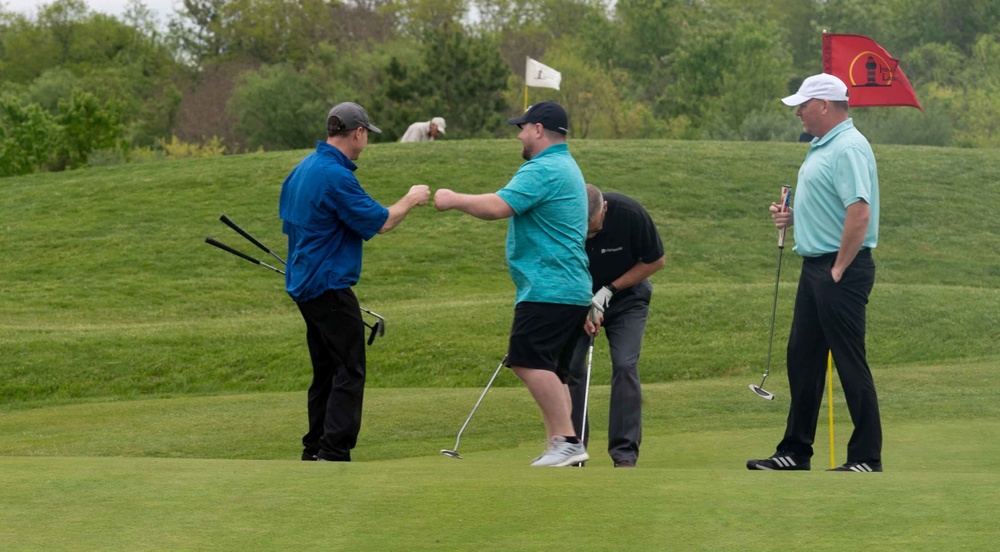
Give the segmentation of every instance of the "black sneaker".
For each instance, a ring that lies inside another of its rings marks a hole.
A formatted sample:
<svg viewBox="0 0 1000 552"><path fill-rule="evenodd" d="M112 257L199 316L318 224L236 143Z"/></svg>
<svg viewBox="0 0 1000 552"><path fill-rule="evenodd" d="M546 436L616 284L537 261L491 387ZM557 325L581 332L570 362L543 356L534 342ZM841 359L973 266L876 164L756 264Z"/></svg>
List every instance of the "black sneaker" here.
<svg viewBox="0 0 1000 552"><path fill-rule="evenodd" d="M848 462L841 466L826 471L845 472L858 472L862 473L875 472L883 472L882 466L880 461L868 461L866 462Z"/></svg>
<svg viewBox="0 0 1000 552"><path fill-rule="evenodd" d="M779 471L802 470L810 470L810 460L805 457L801 457L787 452L779 451L769 458L765 459L754 459L748 460L746 465L748 470L768 470Z"/></svg>

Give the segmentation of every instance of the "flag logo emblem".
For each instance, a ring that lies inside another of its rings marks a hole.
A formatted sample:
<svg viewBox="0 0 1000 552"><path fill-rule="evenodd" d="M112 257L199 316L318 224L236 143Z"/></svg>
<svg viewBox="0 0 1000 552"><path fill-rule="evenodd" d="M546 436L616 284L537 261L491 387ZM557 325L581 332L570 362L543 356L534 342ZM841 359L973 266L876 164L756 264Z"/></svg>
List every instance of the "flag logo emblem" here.
<svg viewBox="0 0 1000 552"><path fill-rule="evenodd" d="M876 52L868 51L862 51L852 61L849 69L850 83L852 87L865 86L865 87L892 86L896 64L888 61Z"/></svg>

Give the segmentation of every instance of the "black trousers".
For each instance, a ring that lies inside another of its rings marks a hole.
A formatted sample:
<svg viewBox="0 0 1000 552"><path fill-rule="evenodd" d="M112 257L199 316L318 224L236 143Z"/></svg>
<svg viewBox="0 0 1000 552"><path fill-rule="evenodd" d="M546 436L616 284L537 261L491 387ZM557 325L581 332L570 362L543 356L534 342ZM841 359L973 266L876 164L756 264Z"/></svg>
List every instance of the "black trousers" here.
<svg viewBox="0 0 1000 552"><path fill-rule="evenodd" d="M307 341L313 368L313 379L308 391L308 410L309 430L302 438L304 459L313 454L324 460L337 461L350 461L350 452L356 445L361 424L366 368L364 326L357 299L350 288L341 290L330 290L317 298L297 304L307 327Z"/></svg>
<svg viewBox="0 0 1000 552"><path fill-rule="evenodd" d="M831 351L854 426L854 430L848 444L847 462L881 461L882 433L877 395L866 357L866 308L875 277L875 266L869 249L860 251L838 284L833 281L830 271L836 258L836 253L804 259L795 304L792 326L787 349L787 368L791 399L785 435L776 449L811 458L819 412L824 392L828 350Z"/></svg>

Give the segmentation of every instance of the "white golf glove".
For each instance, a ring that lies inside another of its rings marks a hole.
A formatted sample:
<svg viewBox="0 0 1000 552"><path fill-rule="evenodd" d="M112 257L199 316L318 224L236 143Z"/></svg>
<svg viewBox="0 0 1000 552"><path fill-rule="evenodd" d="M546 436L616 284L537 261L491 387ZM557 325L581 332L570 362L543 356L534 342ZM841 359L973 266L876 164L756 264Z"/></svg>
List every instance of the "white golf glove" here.
<svg viewBox="0 0 1000 552"><path fill-rule="evenodd" d="M597 310L603 315L610 302L611 299L614 293L608 286L603 287L595 293L592 299L592 307Z"/></svg>

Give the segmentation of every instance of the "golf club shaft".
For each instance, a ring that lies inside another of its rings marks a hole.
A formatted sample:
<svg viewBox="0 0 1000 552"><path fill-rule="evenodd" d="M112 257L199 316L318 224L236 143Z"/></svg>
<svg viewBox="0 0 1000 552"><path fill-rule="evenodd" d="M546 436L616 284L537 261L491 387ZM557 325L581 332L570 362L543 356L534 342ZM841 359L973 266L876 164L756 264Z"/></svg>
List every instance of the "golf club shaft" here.
<svg viewBox="0 0 1000 552"><path fill-rule="evenodd" d="M835 459L834 426L833 390L832 366L833 368L832 349L828 354L827 378L828 396L829 431L830 449L830 470L836 467Z"/></svg>
<svg viewBox="0 0 1000 552"><path fill-rule="evenodd" d="M592 334L590 337L590 341L588 350L584 400L582 416L580 441L585 443L586 439L586 429L588 414L589 388L590 386L592 363L594 344L596 334Z"/></svg>
<svg viewBox="0 0 1000 552"><path fill-rule="evenodd" d="M208 236L205 241L205 242L218 248L244 259L252 263L262 266L280 274L285 275L284 271L270 265L230 247Z"/></svg>
<svg viewBox="0 0 1000 552"><path fill-rule="evenodd" d="M786 231L786 227L781 227L778 233L778 255L774 293L770 326L768 349L765 372L759 387L763 387L764 382L768 376L772 352L777 300L780 277L780 271ZM780 205L780 212L787 212L790 206L791 192L791 188L787 186L782 186L781 190Z"/></svg>
<svg viewBox="0 0 1000 552"><path fill-rule="evenodd" d="M385 318L380 315L379 314L367 309L363 307L359 307L360 310L376 318L382 322L384 325L385 319Z"/></svg>
<svg viewBox="0 0 1000 552"><path fill-rule="evenodd" d="M226 215L222 214L219 220L234 230L256 246L271 255L284 265L286 265L285 261L271 250L243 229Z"/></svg>
<svg viewBox="0 0 1000 552"><path fill-rule="evenodd" d="M776 275L776 279L773 299L772 312L770 323L770 328L766 367L760 387L762 387L765 381L768 376L772 353L775 320L776 316L776 309L778 293L778 287L780 280L780 271L783 249L779 247Z"/></svg>
<svg viewBox="0 0 1000 552"><path fill-rule="evenodd" d="M460 429L456 438L455 446L453 450L457 452L458 450L461 436L488 391L502 369L508 355L505 355L498 366L496 370L493 374L487 385L479 397L472 410Z"/></svg>

